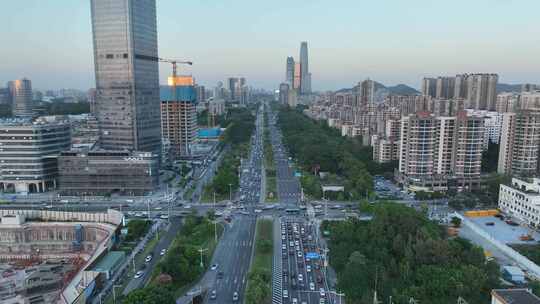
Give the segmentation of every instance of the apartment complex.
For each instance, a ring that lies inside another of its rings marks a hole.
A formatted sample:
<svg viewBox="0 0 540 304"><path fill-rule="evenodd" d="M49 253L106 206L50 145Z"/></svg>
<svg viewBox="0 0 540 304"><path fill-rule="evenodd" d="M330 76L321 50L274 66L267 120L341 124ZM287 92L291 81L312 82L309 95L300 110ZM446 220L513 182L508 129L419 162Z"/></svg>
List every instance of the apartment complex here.
<svg viewBox="0 0 540 304"><path fill-rule="evenodd" d="M57 164L57 158L61 151L69 149L71 144L70 127L68 123L52 121L51 122L40 119L33 121L26 119L5 119L0 122L0 189L4 192L27 193L42 192L56 188L58 175Z"/></svg>
<svg viewBox="0 0 540 304"><path fill-rule="evenodd" d="M529 179L521 178L512 178L511 185L507 185L501 184L499 192L499 201L498 203L500 210L507 214L511 215L534 227L540 228L540 178L533 178Z"/></svg>
<svg viewBox="0 0 540 304"><path fill-rule="evenodd" d="M125 195L144 195L156 189L158 185L159 175L158 155L150 152L93 151L67 151L61 153L58 159L59 181L59 191L64 195L109 195L114 193Z"/></svg>
<svg viewBox="0 0 540 304"><path fill-rule="evenodd" d="M438 117L428 112L419 112L402 118L401 127L399 157L399 171L396 176L403 185L413 191L421 190L428 191L445 191L453 187L458 191L478 188L480 184L481 161L483 140L485 131L483 118L474 116L468 116L465 112L461 112L455 117Z"/></svg>
<svg viewBox="0 0 540 304"><path fill-rule="evenodd" d="M457 99L462 98L467 101L466 107L478 110L495 110L497 97L496 88L498 81L498 74L492 74L478 73L476 74L464 74L453 77L423 78L422 83L422 94L433 98L446 99Z"/></svg>
<svg viewBox="0 0 540 304"><path fill-rule="evenodd" d="M170 144L171 152L175 158L188 157L191 155L191 146L197 138L198 127L197 122L196 101L197 97L192 76L180 76L175 79L175 85L164 86L160 88L161 110L161 121L162 135ZM174 80L169 79L169 83Z"/></svg>
<svg viewBox="0 0 540 304"><path fill-rule="evenodd" d="M535 176L538 172L538 161L540 145L540 109L534 110L531 109L527 110L519 110L515 113L504 113L503 115L500 140L499 155L497 172L503 174L521 176Z"/></svg>

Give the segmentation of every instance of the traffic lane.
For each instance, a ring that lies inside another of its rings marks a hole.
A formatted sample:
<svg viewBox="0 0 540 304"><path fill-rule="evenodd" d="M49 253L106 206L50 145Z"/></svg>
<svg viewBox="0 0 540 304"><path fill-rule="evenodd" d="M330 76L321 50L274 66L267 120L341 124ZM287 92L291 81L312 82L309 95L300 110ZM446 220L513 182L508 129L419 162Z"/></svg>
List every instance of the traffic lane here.
<svg viewBox="0 0 540 304"><path fill-rule="evenodd" d="M140 265L136 265L136 271L143 270L144 272L143 276L139 278L132 277L130 281L122 293L125 295L137 288L142 287L149 280L154 268L162 256L160 256L161 249L168 249L174 238L178 232L181 226L181 218L177 217L173 217L171 220L171 224L169 230L163 233L161 238L158 243L155 247L151 254L152 258L149 263L144 262Z"/></svg>

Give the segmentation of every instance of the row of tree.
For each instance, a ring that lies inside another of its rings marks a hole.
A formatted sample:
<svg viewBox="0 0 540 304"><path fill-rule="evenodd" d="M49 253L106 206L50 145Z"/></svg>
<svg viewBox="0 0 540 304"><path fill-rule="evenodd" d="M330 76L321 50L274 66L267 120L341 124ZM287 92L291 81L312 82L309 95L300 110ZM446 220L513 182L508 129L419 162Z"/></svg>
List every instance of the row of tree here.
<svg viewBox="0 0 540 304"><path fill-rule="evenodd" d="M372 303L375 289L384 303L391 295L394 304L407 303L411 297L422 303L445 304L455 303L459 295L471 303L489 303L490 290L499 286L499 268L495 262L486 262L482 249L461 238L447 239L445 230L437 224L428 220L424 214L403 205L387 202L373 205L373 220L366 222L352 220L336 223L324 222L323 230L330 231L329 247L331 264L338 273L338 289L345 293L348 303Z"/></svg>
<svg viewBox="0 0 540 304"><path fill-rule="evenodd" d="M170 304L175 303L174 291L193 282L203 273L204 269L200 267L200 256L199 249L214 237L214 226L211 221L211 216L207 217L202 217L191 214L184 219L182 228L169 248L165 257L160 260L156 267L155 273L155 278L148 287L136 290L130 293L123 302L127 304ZM206 258L204 262L206 266L210 259Z"/></svg>
<svg viewBox="0 0 540 304"><path fill-rule="evenodd" d="M372 160L372 149L362 145L361 137L350 138L342 137L338 130L328 127L325 122L317 122L307 117L298 109L291 109L284 107L279 110L279 123L284 138L284 142L292 156L305 171L314 174L318 172L328 172L343 177L346 196L352 199L358 199L373 191L373 184L372 175L381 174L392 172L395 164L387 165L379 165ZM306 192L315 197L321 197L319 183L316 177L304 177L302 181Z"/></svg>

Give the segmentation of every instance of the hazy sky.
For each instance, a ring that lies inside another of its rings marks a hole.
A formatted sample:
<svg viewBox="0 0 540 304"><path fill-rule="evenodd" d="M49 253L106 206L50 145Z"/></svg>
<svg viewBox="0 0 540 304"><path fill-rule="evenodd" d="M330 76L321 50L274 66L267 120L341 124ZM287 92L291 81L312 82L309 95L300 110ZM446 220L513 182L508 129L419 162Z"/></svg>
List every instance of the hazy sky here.
<svg viewBox="0 0 540 304"><path fill-rule="evenodd" d="M528 82L540 83L540 0L369 0L325 0L157 0L159 56L193 60L195 64L189 71L201 84L213 86L217 81L233 75L245 76L252 86L273 89L283 80L286 55L292 55L298 60L300 41L308 41L313 90L334 89L351 86L358 81L369 77L385 84L405 83L418 88L421 77L469 72L499 72L501 82L512 83ZM12 79L29 77L36 88L77 88L86 89L94 86L94 77L89 0L27 0L23 1L3 1L0 13L0 84ZM160 64L161 80L170 72L169 66Z"/></svg>

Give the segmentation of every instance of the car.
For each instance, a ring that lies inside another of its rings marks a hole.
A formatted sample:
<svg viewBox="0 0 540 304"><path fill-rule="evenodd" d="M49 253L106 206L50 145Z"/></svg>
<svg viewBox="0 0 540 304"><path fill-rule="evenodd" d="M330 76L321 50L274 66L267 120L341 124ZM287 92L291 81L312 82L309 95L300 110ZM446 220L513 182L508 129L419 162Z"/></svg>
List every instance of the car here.
<svg viewBox="0 0 540 304"><path fill-rule="evenodd" d="M283 244L282 247L283 250L286 250L287 248L285 244Z"/></svg>
<svg viewBox="0 0 540 304"><path fill-rule="evenodd" d="M217 296L216 290L212 290L210 295L210 299L214 300L215 298L216 300Z"/></svg>
<svg viewBox="0 0 540 304"><path fill-rule="evenodd" d="M297 304L298 302L297 298L293 298L292 300L292 304Z"/></svg>
<svg viewBox="0 0 540 304"><path fill-rule="evenodd" d="M315 284L312 282L310 282L309 285L309 289L312 291L316 290L315 289Z"/></svg>
<svg viewBox="0 0 540 304"><path fill-rule="evenodd" d="M283 290L283 298L288 298L288 290L284 289L286 290Z"/></svg>
<svg viewBox="0 0 540 304"><path fill-rule="evenodd" d="M319 303L320 304L325 304L326 303L324 298L320 298Z"/></svg>
<svg viewBox="0 0 540 304"><path fill-rule="evenodd" d="M218 279L222 279L224 275L223 272L219 271L221 272L218 272L217 277Z"/></svg>
<svg viewBox="0 0 540 304"><path fill-rule="evenodd" d="M135 279L141 278L143 276L144 272L145 271L137 271L135 275L134 276Z"/></svg>
<svg viewBox="0 0 540 304"><path fill-rule="evenodd" d="M235 291L233 294L233 299L232 297L233 302L237 302L239 298L238 292Z"/></svg>
<svg viewBox="0 0 540 304"><path fill-rule="evenodd" d="M160 251L160 256L164 256L166 254L167 248L166 250L165 248Z"/></svg>
<svg viewBox="0 0 540 304"><path fill-rule="evenodd" d="M303 275L302 274L298 274L298 281L303 281Z"/></svg>
<svg viewBox="0 0 540 304"><path fill-rule="evenodd" d="M496 224L493 222L486 222L485 225L488 226L493 226Z"/></svg>
<svg viewBox="0 0 540 304"><path fill-rule="evenodd" d="M218 264L215 264L211 265L211 270L216 270L218 268Z"/></svg>
<svg viewBox="0 0 540 304"><path fill-rule="evenodd" d="M145 262L147 263L151 261L152 260L152 256L150 255L149 255L145 258Z"/></svg>
<svg viewBox="0 0 540 304"><path fill-rule="evenodd" d="M306 271L309 272L311 272L311 266L309 265L306 266Z"/></svg>
<svg viewBox="0 0 540 304"><path fill-rule="evenodd" d="M320 288L319 291L320 297L325 297L326 295L324 288Z"/></svg>
<svg viewBox="0 0 540 304"><path fill-rule="evenodd" d="M298 250L297 255L300 259L302 257L302 253L303 252L299 251Z"/></svg>

